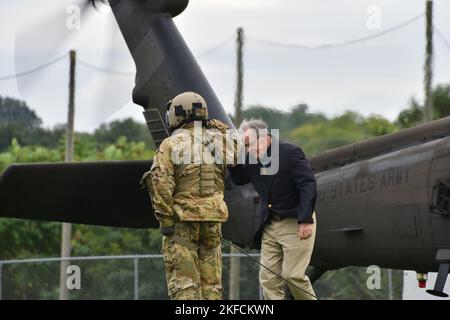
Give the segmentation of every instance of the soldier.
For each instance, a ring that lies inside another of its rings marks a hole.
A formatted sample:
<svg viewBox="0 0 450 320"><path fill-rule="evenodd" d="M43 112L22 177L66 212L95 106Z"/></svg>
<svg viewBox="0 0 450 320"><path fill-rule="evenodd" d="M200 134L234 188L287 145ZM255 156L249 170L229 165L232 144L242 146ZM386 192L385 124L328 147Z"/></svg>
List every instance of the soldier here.
<svg viewBox="0 0 450 320"><path fill-rule="evenodd" d="M222 154L221 160L225 160L225 149L211 150L211 142L215 139L223 140L228 126L217 120L208 120L207 104L201 96L193 92L186 92L176 96L167 104L166 123L172 134L162 142L155 154L150 171L144 174L142 180L147 185L154 209L154 213L160 224L160 230L163 235L162 245L168 290L171 299L222 299L222 283L221 224L228 219L228 211L224 199L224 177L226 166L225 161L215 161L217 155Z"/></svg>

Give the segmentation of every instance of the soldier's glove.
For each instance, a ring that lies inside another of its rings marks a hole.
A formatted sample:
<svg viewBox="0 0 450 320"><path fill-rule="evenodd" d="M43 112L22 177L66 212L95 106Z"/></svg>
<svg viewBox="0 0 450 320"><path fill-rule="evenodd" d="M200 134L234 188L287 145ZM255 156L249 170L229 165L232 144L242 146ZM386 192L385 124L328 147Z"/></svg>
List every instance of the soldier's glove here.
<svg viewBox="0 0 450 320"><path fill-rule="evenodd" d="M167 236L172 236L175 232L175 222L173 217L164 217L159 221L160 223L160 227L159 229L162 235Z"/></svg>

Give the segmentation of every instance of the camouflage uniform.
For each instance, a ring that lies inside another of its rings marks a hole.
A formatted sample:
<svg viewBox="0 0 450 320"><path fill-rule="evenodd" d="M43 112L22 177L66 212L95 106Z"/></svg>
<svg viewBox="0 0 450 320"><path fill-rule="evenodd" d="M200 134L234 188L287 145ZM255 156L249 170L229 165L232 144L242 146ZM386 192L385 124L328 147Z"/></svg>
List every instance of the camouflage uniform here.
<svg viewBox="0 0 450 320"><path fill-rule="evenodd" d="M221 239L221 223L226 221L228 217L228 209L223 199L224 195L224 176L226 164L214 163L214 155L209 149L204 137L223 139L227 126L218 120L206 120L207 128L215 128L211 134L209 129L205 135L205 127L201 129L203 141L198 141L195 148L194 143L194 129L193 122L183 126L181 131L176 131L162 142L155 154L151 170L143 175L143 179L148 187L154 209L155 216L163 227L172 225L175 220L175 232L173 236L163 236L162 249L166 273L168 292L171 299L222 299L222 284L221 280L222 266ZM177 155L188 155L189 163L181 163L175 160ZM225 160L226 152L223 148L220 152ZM189 154L186 150L193 147L193 151Z"/></svg>

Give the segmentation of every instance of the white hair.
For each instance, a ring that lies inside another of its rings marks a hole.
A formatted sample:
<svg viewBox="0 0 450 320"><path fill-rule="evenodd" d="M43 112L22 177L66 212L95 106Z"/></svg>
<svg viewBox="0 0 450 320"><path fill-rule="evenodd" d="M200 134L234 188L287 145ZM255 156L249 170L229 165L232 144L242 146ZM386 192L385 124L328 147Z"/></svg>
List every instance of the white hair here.
<svg viewBox="0 0 450 320"><path fill-rule="evenodd" d="M268 126L266 122L260 118L258 119L252 118L248 120L244 119L240 125L239 130L242 132L247 131L245 130L251 129L255 132L257 136L259 136L259 132L265 130L263 131L268 132Z"/></svg>

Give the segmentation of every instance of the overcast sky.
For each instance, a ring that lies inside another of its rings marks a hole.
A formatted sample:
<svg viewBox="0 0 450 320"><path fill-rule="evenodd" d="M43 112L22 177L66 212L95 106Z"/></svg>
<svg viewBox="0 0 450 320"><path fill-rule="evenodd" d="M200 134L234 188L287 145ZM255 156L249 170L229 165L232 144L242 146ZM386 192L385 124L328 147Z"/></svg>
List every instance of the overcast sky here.
<svg viewBox="0 0 450 320"><path fill-rule="evenodd" d="M297 103L307 103L312 111L320 111L332 116L347 110L355 110L365 115L376 113L393 120L401 109L405 107L410 95L422 99L422 89L424 45L424 16L402 28L372 40L332 49L312 50L269 46L250 40L254 38L292 44L317 45L341 42L376 34L417 16L425 11L425 0L237 0L191 0L187 9L174 20L191 50L197 56L227 39L226 43L210 54L197 60L227 111L232 112L235 81L235 60L234 35L237 27L243 27L246 35L244 62L244 105L262 104L286 111ZM67 28L58 24L42 24L56 12L66 20L66 6L74 1L66 0L42 0L38 2L30 0L0 0L0 77L30 69L59 57L70 48L76 48L79 59L94 65L119 71L134 72L134 63L109 10L91 11L90 16L82 19L81 30L69 39ZM141 107L131 103L131 91L134 85L134 76L111 75L79 65L77 69L76 130L91 130L104 121L131 116L142 122ZM46 126L65 122L67 109L68 60L64 59L41 71L16 79L0 81L0 95L24 99L43 119ZM435 34L434 83L450 83L450 48ZM435 26L450 40L450 0L434 0ZM376 19L379 11L379 29Z"/></svg>

